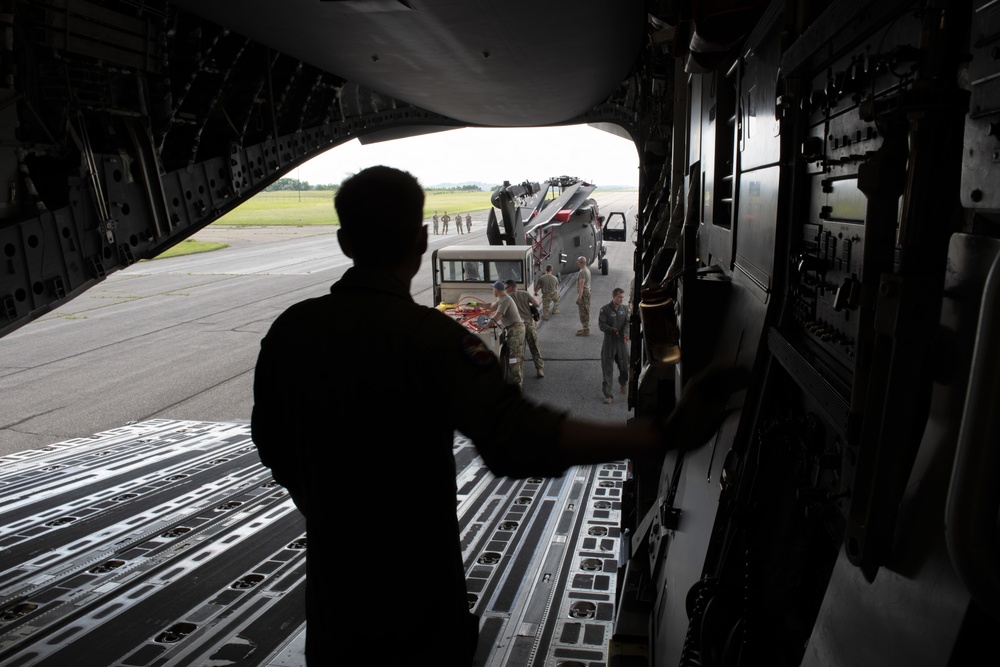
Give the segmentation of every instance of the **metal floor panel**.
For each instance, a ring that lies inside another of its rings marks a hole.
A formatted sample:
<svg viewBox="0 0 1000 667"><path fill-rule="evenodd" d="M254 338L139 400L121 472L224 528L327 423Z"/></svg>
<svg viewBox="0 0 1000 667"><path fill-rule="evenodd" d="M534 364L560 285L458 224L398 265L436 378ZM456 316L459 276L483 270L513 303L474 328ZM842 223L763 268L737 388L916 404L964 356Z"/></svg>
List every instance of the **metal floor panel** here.
<svg viewBox="0 0 1000 667"><path fill-rule="evenodd" d="M122 667L220 665L292 667L303 665L304 522L286 493L259 462L247 424L152 420L0 459L0 666L54 666L73 664ZM573 468L563 478L495 479L466 438L456 434L455 453L459 462L457 504L472 608L483 618L478 665L607 665L621 544L619 525L622 488L627 475L626 463Z"/></svg>

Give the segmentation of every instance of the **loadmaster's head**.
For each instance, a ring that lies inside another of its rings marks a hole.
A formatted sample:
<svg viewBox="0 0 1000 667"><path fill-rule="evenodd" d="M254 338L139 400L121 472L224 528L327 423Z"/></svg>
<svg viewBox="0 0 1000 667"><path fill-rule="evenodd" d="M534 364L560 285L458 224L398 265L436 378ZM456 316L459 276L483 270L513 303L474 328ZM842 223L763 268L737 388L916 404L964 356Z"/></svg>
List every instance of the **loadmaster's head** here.
<svg viewBox="0 0 1000 667"><path fill-rule="evenodd" d="M340 220L338 239L345 253L354 260L355 264L379 267L396 267L414 256L419 257L426 249L426 230L423 224L424 193L417 179L408 172L384 166L375 166L363 170L342 183L335 197L334 204Z"/></svg>

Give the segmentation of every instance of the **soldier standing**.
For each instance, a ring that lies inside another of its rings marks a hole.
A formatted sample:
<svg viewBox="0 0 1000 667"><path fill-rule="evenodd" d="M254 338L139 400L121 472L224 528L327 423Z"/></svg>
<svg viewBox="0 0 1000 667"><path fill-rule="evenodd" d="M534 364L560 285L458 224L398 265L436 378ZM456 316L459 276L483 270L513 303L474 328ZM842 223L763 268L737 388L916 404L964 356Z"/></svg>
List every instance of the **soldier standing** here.
<svg viewBox="0 0 1000 667"><path fill-rule="evenodd" d="M461 213L457 213L455 217L457 231L459 234L463 234L463 230L462 219Z"/></svg>
<svg viewBox="0 0 1000 667"><path fill-rule="evenodd" d="M484 304L486 313L491 313L490 321L498 321L507 331L507 339L510 355L511 382L521 388L523 383L523 359L525 339L525 327L515 302L507 293L505 282L497 280L492 286L496 301Z"/></svg>
<svg viewBox="0 0 1000 667"><path fill-rule="evenodd" d="M442 228L443 235L448 233L448 229L450 218L445 210L441 218Z"/></svg>
<svg viewBox="0 0 1000 667"><path fill-rule="evenodd" d="M466 225L466 229L467 233L471 233L471 231L472 219L470 214L466 214L466 219L465 217Z"/></svg>
<svg viewBox="0 0 1000 667"><path fill-rule="evenodd" d="M577 284L578 297L576 303L579 308L579 316L582 328L575 333L579 336L590 336L589 320L590 314L591 290L591 274L585 257L580 256L577 261L579 269Z"/></svg>
<svg viewBox="0 0 1000 667"><path fill-rule="evenodd" d="M628 362L629 318L628 307L623 304L625 294L623 288L617 287L613 289L611 302L600 308L598 326L604 334L601 353L603 403L608 404L613 402L614 371L617 364L619 386L622 394L627 393L628 373Z"/></svg>
<svg viewBox="0 0 1000 667"><path fill-rule="evenodd" d="M532 353L537 377L540 378L544 377L544 361L539 351L537 335L535 324L535 315L538 311L538 302L526 291L517 289L517 283L513 280L505 280L505 290L515 302L524 325L525 344ZM523 354L519 362L523 365ZM532 313L532 305L536 309ZM520 374L523 378L523 368Z"/></svg>
<svg viewBox="0 0 1000 667"><path fill-rule="evenodd" d="M552 274L553 268L551 264L547 264L545 268L545 274L539 277L535 284L534 293L537 297L539 290L542 292L542 304L541 315L544 320L548 320L551 314L557 314L559 311L558 307L560 299L558 278Z"/></svg>
<svg viewBox="0 0 1000 667"><path fill-rule="evenodd" d="M433 223L433 231L435 235L439 235L439 217L437 211L435 211L432 217Z"/></svg>

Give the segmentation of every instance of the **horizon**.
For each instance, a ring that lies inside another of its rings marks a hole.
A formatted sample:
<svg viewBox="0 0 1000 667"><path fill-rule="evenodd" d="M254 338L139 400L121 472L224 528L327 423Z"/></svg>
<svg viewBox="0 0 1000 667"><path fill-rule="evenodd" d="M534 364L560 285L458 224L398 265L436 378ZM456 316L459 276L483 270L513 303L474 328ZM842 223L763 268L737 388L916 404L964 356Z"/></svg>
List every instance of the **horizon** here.
<svg viewBox="0 0 1000 667"><path fill-rule="evenodd" d="M465 186L477 186L480 190L467 190L471 192L486 192L494 190L503 183L491 183L484 181L468 181L460 183L438 183L426 185L420 184L424 190L459 190ZM276 181L263 191L283 191L270 189L274 185L284 180L293 180L301 184L307 185L312 190L327 190L331 186L339 187L340 183L315 183L305 180L298 181L286 175ZM613 189L638 190L638 185L618 184L597 185L598 188ZM540 179L536 182L540 182L545 179Z"/></svg>
<svg viewBox="0 0 1000 667"><path fill-rule="evenodd" d="M494 183L498 186L505 182L542 181L552 177L570 175L598 186L639 188L639 155L632 141L586 125L538 128L462 128L365 145L356 139L331 149L284 175L312 185L337 184L366 167L381 164L405 170L414 175L425 188L454 187L469 183Z"/></svg>

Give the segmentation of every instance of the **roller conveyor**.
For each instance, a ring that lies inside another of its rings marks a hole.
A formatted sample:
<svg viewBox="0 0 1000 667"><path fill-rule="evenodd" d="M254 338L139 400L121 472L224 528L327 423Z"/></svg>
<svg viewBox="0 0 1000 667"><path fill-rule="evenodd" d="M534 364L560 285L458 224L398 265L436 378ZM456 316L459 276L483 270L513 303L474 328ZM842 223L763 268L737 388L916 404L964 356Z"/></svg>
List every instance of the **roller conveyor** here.
<svg viewBox="0 0 1000 667"><path fill-rule="evenodd" d="M286 493L259 462L247 424L152 420L0 459L0 666L109 665L126 667L204 665L303 666L305 546L304 522ZM572 468L562 478L497 479L486 469L471 443L456 433L457 501L471 607L482 618L478 665L605 665L613 625L617 570L622 561L620 523L622 492L629 471L625 462Z"/></svg>

